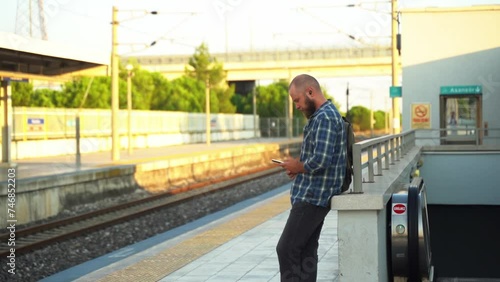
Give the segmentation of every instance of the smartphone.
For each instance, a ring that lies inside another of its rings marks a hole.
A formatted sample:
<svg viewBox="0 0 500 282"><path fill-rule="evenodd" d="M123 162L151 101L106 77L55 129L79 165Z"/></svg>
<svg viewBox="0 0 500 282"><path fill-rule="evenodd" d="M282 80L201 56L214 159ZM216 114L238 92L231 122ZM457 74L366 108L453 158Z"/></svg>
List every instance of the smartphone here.
<svg viewBox="0 0 500 282"><path fill-rule="evenodd" d="M272 162L280 164L284 163L283 162L282 160L272 159Z"/></svg>

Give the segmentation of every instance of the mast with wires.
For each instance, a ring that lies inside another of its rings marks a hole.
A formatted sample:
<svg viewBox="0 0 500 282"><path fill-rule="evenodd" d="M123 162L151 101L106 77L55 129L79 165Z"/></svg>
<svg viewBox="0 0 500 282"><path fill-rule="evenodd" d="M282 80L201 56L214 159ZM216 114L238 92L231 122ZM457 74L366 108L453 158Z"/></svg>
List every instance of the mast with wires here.
<svg viewBox="0 0 500 282"><path fill-rule="evenodd" d="M22 36L33 38L39 38L43 40L48 40L48 36L46 26L45 14L44 9L44 0L18 0L17 5L16 18L15 33Z"/></svg>

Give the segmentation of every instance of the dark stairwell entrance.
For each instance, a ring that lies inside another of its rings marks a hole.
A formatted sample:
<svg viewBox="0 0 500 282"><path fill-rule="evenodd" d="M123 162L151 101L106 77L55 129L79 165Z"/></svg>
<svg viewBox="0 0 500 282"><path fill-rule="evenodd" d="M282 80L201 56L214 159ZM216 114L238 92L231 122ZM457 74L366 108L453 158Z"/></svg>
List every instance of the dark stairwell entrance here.
<svg viewBox="0 0 500 282"><path fill-rule="evenodd" d="M428 205L432 255L438 281L444 278L497 278L500 282L500 206L484 205ZM449 281L481 281L482 279L472 280L446 280ZM488 280L483 281L498 281L496 280Z"/></svg>

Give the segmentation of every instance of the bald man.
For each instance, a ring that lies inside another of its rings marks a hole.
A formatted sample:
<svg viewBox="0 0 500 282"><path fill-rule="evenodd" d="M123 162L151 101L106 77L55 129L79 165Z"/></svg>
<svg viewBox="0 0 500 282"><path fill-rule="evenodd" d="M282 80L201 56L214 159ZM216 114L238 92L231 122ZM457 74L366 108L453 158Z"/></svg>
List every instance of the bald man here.
<svg viewBox="0 0 500 282"><path fill-rule="evenodd" d="M317 257L318 243L324 220L330 209L330 201L333 196L341 193L341 188L345 174L346 142L342 117L334 105L326 99L317 80L310 75L302 74L293 79L289 87L289 94L297 109L301 111L308 120L304 130L300 158L286 160L280 165L293 180L291 191L291 201L292 207L288 219L276 248L280 267L281 281L316 281L318 256Z"/></svg>

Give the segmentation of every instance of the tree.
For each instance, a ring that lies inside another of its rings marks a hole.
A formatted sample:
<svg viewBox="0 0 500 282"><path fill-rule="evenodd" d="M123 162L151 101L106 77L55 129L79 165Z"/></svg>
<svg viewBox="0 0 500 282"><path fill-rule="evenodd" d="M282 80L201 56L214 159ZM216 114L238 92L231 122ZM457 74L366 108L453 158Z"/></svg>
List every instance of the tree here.
<svg viewBox="0 0 500 282"><path fill-rule="evenodd" d="M60 99L59 95L59 91L54 90L50 89L40 89L34 90L32 83L18 82L12 82L12 105L15 107L56 107Z"/></svg>
<svg viewBox="0 0 500 282"><path fill-rule="evenodd" d="M284 81L280 81L266 86L260 86L256 88L257 96L257 113L261 118L272 117L286 117L286 111L288 95L288 83Z"/></svg>
<svg viewBox="0 0 500 282"><path fill-rule="evenodd" d="M245 114L253 114L253 95L251 94L247 95L243 95L235 94L231 99L232 104L235 105L237 114L238 113Z"/></svg>
<svg viewBox="0 0 500 282"><path fill-rule="evenodd" d="M147 110L151 109L151 104L158 84L162 84L162 80L168 81L159 72L151 72L142 69L136 60L131 60L126 64L130 64L133 66L131 82L132 109ZM123 65L120 65L120 108L127 108L127 84L128 72Z"/></svg>
<svg viewBox="0 0 500 282"><path fill-rule="evenodd" d="M12 106L17 107L23 106L27 107L31 106L32 102L33 94L33 85L32 83L20 82L12 82L11 86L12 88Z"/></svg>
<svg viewBox="0 0 500 282"><path fill-rule="evenodd" d="M31 101L29 106L32 107L57 107L56 103L59 92L59 91L48 89L38 89L33 92L33 93Z"/></svg>
<svg viewBox="0 0 500 282"><path fill-rule="evenodd" d="M232 86L222 88L214 89L215 94L219 103L219 112L224 113L236 113L236 106L232 103L233 99L232 99L235 95L235 89L234 85Z"/></svg>
<svg viewBox="0 0 500 282"><path fill-rule="evenodd" d="M150 110L178 110L170 108L171 102L169 100L169 96L172 90L172 83L167 80L164 76L157 72L152 74L153 85L155 86L153 90L150 102ZM133 88L133 90L137 90Z"/></svg>
<svg viewBox="0 0 500 282"><path fill-rule="evenodd" d="M386 113L383 111L379 110L375 112L374 113L374 118L375 120L374 129L385 129L385 119Z"/></svg>
<svg viewBox="0 0 500 282"><path fill-rule="evenodd" d="M257 94L258 114L262 117L285 117L287 111L285 107L288 107L289 99L288 87L289 83L286 81L279 81L266 86L260 86L256 89ZM252 113L252 95L246 95L248 96L235 99L235 104L238 108L243 110L242 113ZM340 108L340 104L332 97L328 94L326 89L322 88L322 91L326 99L329 99L337 108ZM294 117L302 117L303 115L300 111L294 110Z"/></svg>
<svg viewBox="0 0 500 282"><path fill-rule="evenodd" d="M204 93L205 86L202 82L191 77L183 76L172 81L170 88L167 93L166 98L166 105L165 110L181 111L190 112L200 112L200 113L205 111L205 91Z"/></svg>
<svg viewBox="0 0 500 282"><path fill-rule="evenodd" d="M370 110L365 107L361 106L353 106L349 111L349 115L351 119L351 122L355 131L362 131L369 130L370 128Z"/></svg>
<svg viewBox="0 0 500 282"><path fill-rule="evenodd" d="M110 77L96 77L92 79L91 77L80 77L64 84L62 91L56 94L57 97L54 102L54 107L75 108L83 107L81 108L92 108L109 109L111 103ZM88 94L84 101L85 92L88 90Z"/></svg>
<svg viewBox="0 0 500 282"><path fill-rule="evenodd" d="M194 78L206 84L208 82L210 88L211 112L216 113L220 112L227 113L236 113L236 108L232 103L232 98L234 95L234 87L228 87L223 68L223 65L214 58L210 56L208 48L203 42L199 47L197 47L194 55L189 60L189 67L185 67L185 72L188 77Z"/></svg>
<svg viewBox="0 0 500 282"><path fill-rule="evenodd" d="M330 95L327 90L327 89L322 87L322 91L326 99L330 100L335 106L337 109L338 110L340 111L340 106L341 104L332 97L334 96L330 96Z"/></svg>

